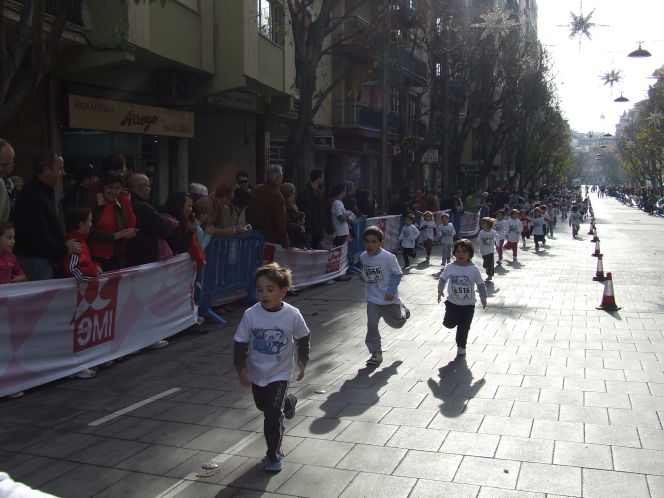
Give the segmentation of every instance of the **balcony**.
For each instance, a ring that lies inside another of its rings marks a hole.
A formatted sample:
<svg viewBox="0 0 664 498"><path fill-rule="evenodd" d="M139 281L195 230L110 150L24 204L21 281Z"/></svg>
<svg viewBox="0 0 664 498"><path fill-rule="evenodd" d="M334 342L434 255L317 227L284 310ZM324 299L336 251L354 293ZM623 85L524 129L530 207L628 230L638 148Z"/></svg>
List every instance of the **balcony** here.
<svg viewBox="0 0 664 498"><path fill-rule="evenodd" d="M333 113L332 115L333 125L337 127L362 129L380 132L382 128L382 110L368 105L364 103L350 100L333 101ZM399 128L400 120L398 114L391 112L388 115L388 133L397 133Z"/></svg>
<svg viewBox="0 0 664 498"><path fill-rule="evenodd" d="M427 81L428 69L426 62L406 48L400 46L394 47L389 47L388 55L389 61L395 65L403 75L411 79L414 84L425 85Z"/></svg>
<svg viewBox="0 0 664 498"><path fill-rule="evenodd" d="M70 4L69 12L68 10L67 15L67 22L83 26L84 24L82 17L82 0L76 0ZM60 11L59 1L55 0L47 0L46 3L45 12L56 17L59 15Z"/></svg>
<svg viewBox="0 0 664 498"><path fill-rule="evenodd" d="M372 46L372 32L369 22L360 16L349 16L345 19L339 18L332 18L331 23L333 24L340 23L338 27L331 32L331 39L335 53L356 57L369 58L375 51Z"/></svg>

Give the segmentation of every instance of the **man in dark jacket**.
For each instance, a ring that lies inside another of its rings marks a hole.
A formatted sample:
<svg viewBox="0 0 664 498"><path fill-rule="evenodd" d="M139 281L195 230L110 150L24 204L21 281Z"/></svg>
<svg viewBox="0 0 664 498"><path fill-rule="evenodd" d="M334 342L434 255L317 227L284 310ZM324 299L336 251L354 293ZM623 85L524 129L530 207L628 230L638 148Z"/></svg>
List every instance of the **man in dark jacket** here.
<svg viewBox="0 0 664 498"><path fill-rule="evenodd" d="M313 169L310 174L310 181L298 197L297 206L305 215L305 231L311 236L312 246L315 250L323 236L323 230L328 224L325 219L326 212L323 194L321 190L323 175L319 169Z"/></svg>
<svg viewBox="0 0 664 498"><path fill-rule="evenodd" d="M64 175L64 162L62 156L52 151L39 155L35 164L35 175L22 189L17 199L15 207L16 253L20 263L29 280L44 280L64 276L62 269L63 259L66 253L80 253L80 244L73 240L65 242L64 233L57 214L55 202L55 187Z"/></svg>
<svg viewBox="0 0 664 498"><path fill-rule="evenodd" d="M136 266L158 261L158 239L168 239L171 235L172 227L149 202L151 185L149 179L146 175L137 173L130 176L127 183L131 193L131 202L137 221L137 233L135 238L129 240L126 252L128 266Z"/></svg>
<svg viewBox="0 0 664 498"><path fill-rule="evenodd" d="M283 169L277 165L272 165L268 171L269 181L263 184L257 185L252 192L252 198L246 209L246 219L252 227L263 234L265 241L280 244L285 248L291 247L287 231L287 216L284 198L280 191L280 187L283 182Z"/></svg>

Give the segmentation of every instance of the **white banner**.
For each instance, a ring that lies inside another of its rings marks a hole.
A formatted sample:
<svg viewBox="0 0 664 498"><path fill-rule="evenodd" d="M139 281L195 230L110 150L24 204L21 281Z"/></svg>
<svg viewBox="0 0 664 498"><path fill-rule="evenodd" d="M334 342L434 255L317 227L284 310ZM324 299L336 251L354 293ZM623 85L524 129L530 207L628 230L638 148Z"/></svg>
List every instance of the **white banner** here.
<svg viewBox="0 0 664 498"><path fill-rule="evenodd" d="M293 248L284 249L281 245L265 242L264 257L265 263L275 261L290 268L293 275L293 289L305 287L324 282L346 274L348 267L348 243L335 248L331 251L317 250L305 250Z"/></svg>
<svg viewBox="0 0 664 498"><path fill-rule="evenodd" d="M89 282L78 282L73 279L61 279L0 285L0 397L65 377L81 370L134 352L181 331L194 324L197 318L197 310L194 301L195 266L187 253L165 261L103 274L97 279Z"/></svg>
<svg viewBox="0 0 664 498"><path fill-rule="evenodd" d="M386 216L371 218L367 218L367 227L372 226L378 226L384 234L384 239L383 248L389 252L396 253L401 251L399 237L401 226L401 215L388 215Z"/></svg>

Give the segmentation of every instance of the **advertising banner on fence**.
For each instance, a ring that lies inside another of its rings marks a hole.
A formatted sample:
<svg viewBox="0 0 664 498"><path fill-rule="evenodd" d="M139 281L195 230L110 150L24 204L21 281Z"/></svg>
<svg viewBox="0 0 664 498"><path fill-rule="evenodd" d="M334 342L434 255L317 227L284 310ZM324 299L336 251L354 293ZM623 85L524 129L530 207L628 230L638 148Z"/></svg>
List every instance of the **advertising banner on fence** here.
<svg viewBox="0 0 664 498"><path fill-rule="evenodd" d="M331 251L318 250L284 249L281 245L265 242L264 259L266 263L274 261L287 266L291 269L293 276L293 288L295 289L318 284L345 275L348 269L348 243L335 248Z"/></svg>
<svg viewBox="0 0 664 498"><path fill-rule="evenodd" d="M197 322L197 312L193 295L195 266L186 254L161 262L104 274L91 282L78 282L73 279L61 279L13 284L0 286L0 397L62 378L86 368L132 353L183 330Z"/></svg>
<svg viewBox="0 0 664 498"><path fill-rule="evenodd" d="M458 238L471 238L476 236L480 230L480 218L479 211L475 213L469 212L465 212L461 215L459 235L457 234ZM447 213L451 215L451 209L446 211L437 211L433 212L434 220L437 226L441 222L440 217L443 213Z"/></svg>

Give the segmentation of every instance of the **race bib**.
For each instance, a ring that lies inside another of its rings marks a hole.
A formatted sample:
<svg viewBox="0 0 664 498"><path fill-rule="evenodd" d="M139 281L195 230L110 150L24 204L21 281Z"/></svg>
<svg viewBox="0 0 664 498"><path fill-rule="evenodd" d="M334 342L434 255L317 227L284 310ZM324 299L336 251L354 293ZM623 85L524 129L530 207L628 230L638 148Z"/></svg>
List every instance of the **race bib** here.
<svg viewBox="0 0 664 498"><path fill-rule="evenodd" d="M383 279L382 268L381 266L370 266L364 265L364 273L365 281L369 283L375 283Z"/></svg>
<svg viewBox="0 0 664 498"><path fill-rule="evenodd" d="M452 277L451 284L451 294L454 298L461 299L472 299L472 291L473 289L471 281L466 277Z"/></svg>
<svg viewBox="0 0 664 498"><path fill-rule="evenodd" d="M518 226L516 225L509 225L509 232L518 232Z"/></svg>

